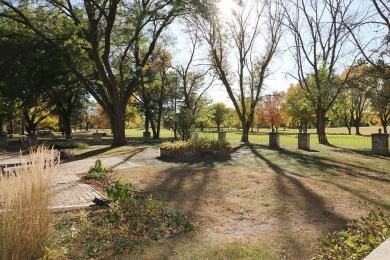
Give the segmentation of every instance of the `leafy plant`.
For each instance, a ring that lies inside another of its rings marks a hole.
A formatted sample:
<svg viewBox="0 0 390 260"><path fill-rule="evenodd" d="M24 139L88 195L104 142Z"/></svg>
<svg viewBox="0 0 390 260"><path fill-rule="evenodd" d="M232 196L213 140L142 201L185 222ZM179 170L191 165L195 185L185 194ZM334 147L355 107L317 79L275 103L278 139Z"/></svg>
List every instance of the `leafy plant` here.
<svg viewBox="0 0 390 260"><path fill-rule="evenodd" d="M96 180L104 182L108 182L109 178L109 172L106 168L102 163L100 159L98 159L97 161L96 159L94 166L90 168L90 169L87 174L84 177L85 180Z"/></svg>
<svg viewBox="0 0 390 260"><path fill-rule="evenodd" d="M383 241L390 237L390 217L384 216L382 212L377 212L371 211L368 217L355 221L353 221L347 224L347 230L337 231L327 234L323 239L323 244L318 254L312 258L313 260L322 259L362 259L370 253L374 249L380 245Z"/></svg>
<svg viewBox="0 0 390 260"><path fill-rule="evenodd" d="M193 230L193 224L189 222L185 216L177 212L171 210L165 207L165 202L163 199L135 192L131 184L124 184L119 180L113 185L106 188L107 196L111 203L111 207L82 213L71 219L67 217L57 222L54 242L51 249L47 251L49 256L62 254L60 258L67 259L89 259L93 258L106 259L112 259L116 255L121 255L133 252L142 251L143 247L152 240L156 240L173 236L182 232L188 232ZM68 247L62 251L57 248L64 244Z"/></svg>

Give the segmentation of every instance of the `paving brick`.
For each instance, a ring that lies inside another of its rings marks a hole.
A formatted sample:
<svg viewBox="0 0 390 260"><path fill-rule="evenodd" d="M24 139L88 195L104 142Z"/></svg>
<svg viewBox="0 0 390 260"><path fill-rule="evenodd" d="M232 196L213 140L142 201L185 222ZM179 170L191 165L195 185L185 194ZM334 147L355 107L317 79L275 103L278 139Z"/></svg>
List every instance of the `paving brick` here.
<svg viewBox="0 0 390 260"><path fill-rule="evenodd" d="M96 197L101 198L105 197L90 185L81 182L80 177L80 173L86 173L94 164L98 157L90 158L68 162L63 162L58 166L57 171L52 181L53 185L52 188L51 207L55 210L70 210L78 208L87 207L93 204L93 199ZM139 155L107 158L101 158L103 165L107 168L115 170L125 169L126 168L139 167L145 165L154 165L164 163L156 159L159 155L159 150L154 148L148 148L142 148L148 151ZM19 153L8 153L10 154L0 155L0 164L6 164L18 162Z"/></svg>

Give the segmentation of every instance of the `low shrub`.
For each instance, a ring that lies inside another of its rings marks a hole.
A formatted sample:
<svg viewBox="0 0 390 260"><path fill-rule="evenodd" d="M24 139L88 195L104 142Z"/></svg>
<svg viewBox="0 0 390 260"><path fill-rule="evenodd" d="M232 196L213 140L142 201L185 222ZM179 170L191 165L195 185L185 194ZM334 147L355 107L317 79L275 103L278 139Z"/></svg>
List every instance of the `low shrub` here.
<svg viewBox="0 0 390 260"><path fill-rule="evenodd" d="M172 151L181 150L188 150L186 149L195 150L225 150L229 151L233 149L230 143L226 141L211 140L205 139L200 139L197 143L193 140L185 141L169 142L165 142L161 144L160 148Z"/></svg>
<svg viewBox="0 0 390 260"><path fill-rule="evenodd" d="M55 256L64 259L114 259L116 255L124 255L129 253L142 251L143 247L153 240L157 240L163 238L169 238L180 233L192 231L194 227L182 214L173 211L165 207L165 201L159 198L135 192L131 184L124 184L118 180L114 185L107 188L107 194L110 201L111 207L87 212L82 212L76 216L72 217L65 217L57 221L55 236L53 240L53 244L48 252L48 258Z"/></svg>
<svg viewBox="0 0 390 260"><path fill-rule="evenodd" d="M312 258L313 260L322 259L362 259L366 256L388 238L390 238L390 217L386 216L381 212L377 212L371 211L368 217L355 221L349 222L347 225L347 230L337 231L327 234L323 239L323 244L318 254Z"/></svg>
<svg viewBox="0 0 390 260"><path fill-rule="evenodd" d="M100 159L98 159L97 161L96 159L94 166L91 167L88 172L83 178L86 180L96 180L102 182L108 182L109 180L109 175L110 171L106 169L106 168L102 163Z"/></svg>
<svg viewBox="0 0 390 260"><path fill-rule="evenodd" d="M81 141L64 141L60 142L56 142L56 143L52 145L54 149L74 149L78 148L83 149L87 148L90 146L86 143Z"/></svg>

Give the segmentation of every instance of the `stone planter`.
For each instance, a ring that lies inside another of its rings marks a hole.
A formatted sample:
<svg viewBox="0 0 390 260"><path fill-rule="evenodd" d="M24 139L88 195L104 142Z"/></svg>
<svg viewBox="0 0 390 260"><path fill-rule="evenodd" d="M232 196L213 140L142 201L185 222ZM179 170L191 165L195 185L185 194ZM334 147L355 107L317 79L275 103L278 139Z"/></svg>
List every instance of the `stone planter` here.
<svg viewBox="0 0 390 260"><path fill-rule="evenodd" d="M388 155L389 153L389 134L375 133L377 134L371 134L372 146L372 153L378 155Z"/></svg>
<svg viewBox="0 0 390 260"><path fill-rule="evenodd" d="M97 133L93 133L93 144L96 145L102 144L102 138L103 134L101 133L95 132Z"/></svg>
<svg viewBox="0 0 390 260"><path fill-rule="evenodd" d="M298 136L298 149L306 150L310 150L310 134L308 133L299 133Z"/></svg>
<svg viewBox="0 0 390 260"><path fill-rule="evenodd" d="M143 132L143 141L144 143L148 143L151 142L151 132Z"/></svg>
<svg viewBox="0 0 390 260"><path fill-rule="evenodd" d="M226 141L226 132L218 132L218 140L221 141Z"/></svg>
<svg viewBox="0 0 390 260"><path fill-rule="evenodd" d="M269 147L272 148L278 148L280 147L279 134L275 132L270 132L269 135Z"/></svg>

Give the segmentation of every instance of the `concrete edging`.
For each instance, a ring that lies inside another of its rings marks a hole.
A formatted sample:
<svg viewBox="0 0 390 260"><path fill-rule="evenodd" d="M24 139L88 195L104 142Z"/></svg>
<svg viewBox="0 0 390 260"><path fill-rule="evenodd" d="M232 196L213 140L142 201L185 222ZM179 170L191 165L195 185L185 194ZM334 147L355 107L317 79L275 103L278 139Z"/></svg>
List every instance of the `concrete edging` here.
<svg viewBox="0 0 390 260"><path fill-rule="evenodd" d="M390 239L387 239L382 243L375 249L366 257L365 256L364 260L389 260L390 258Z"/></svg>

